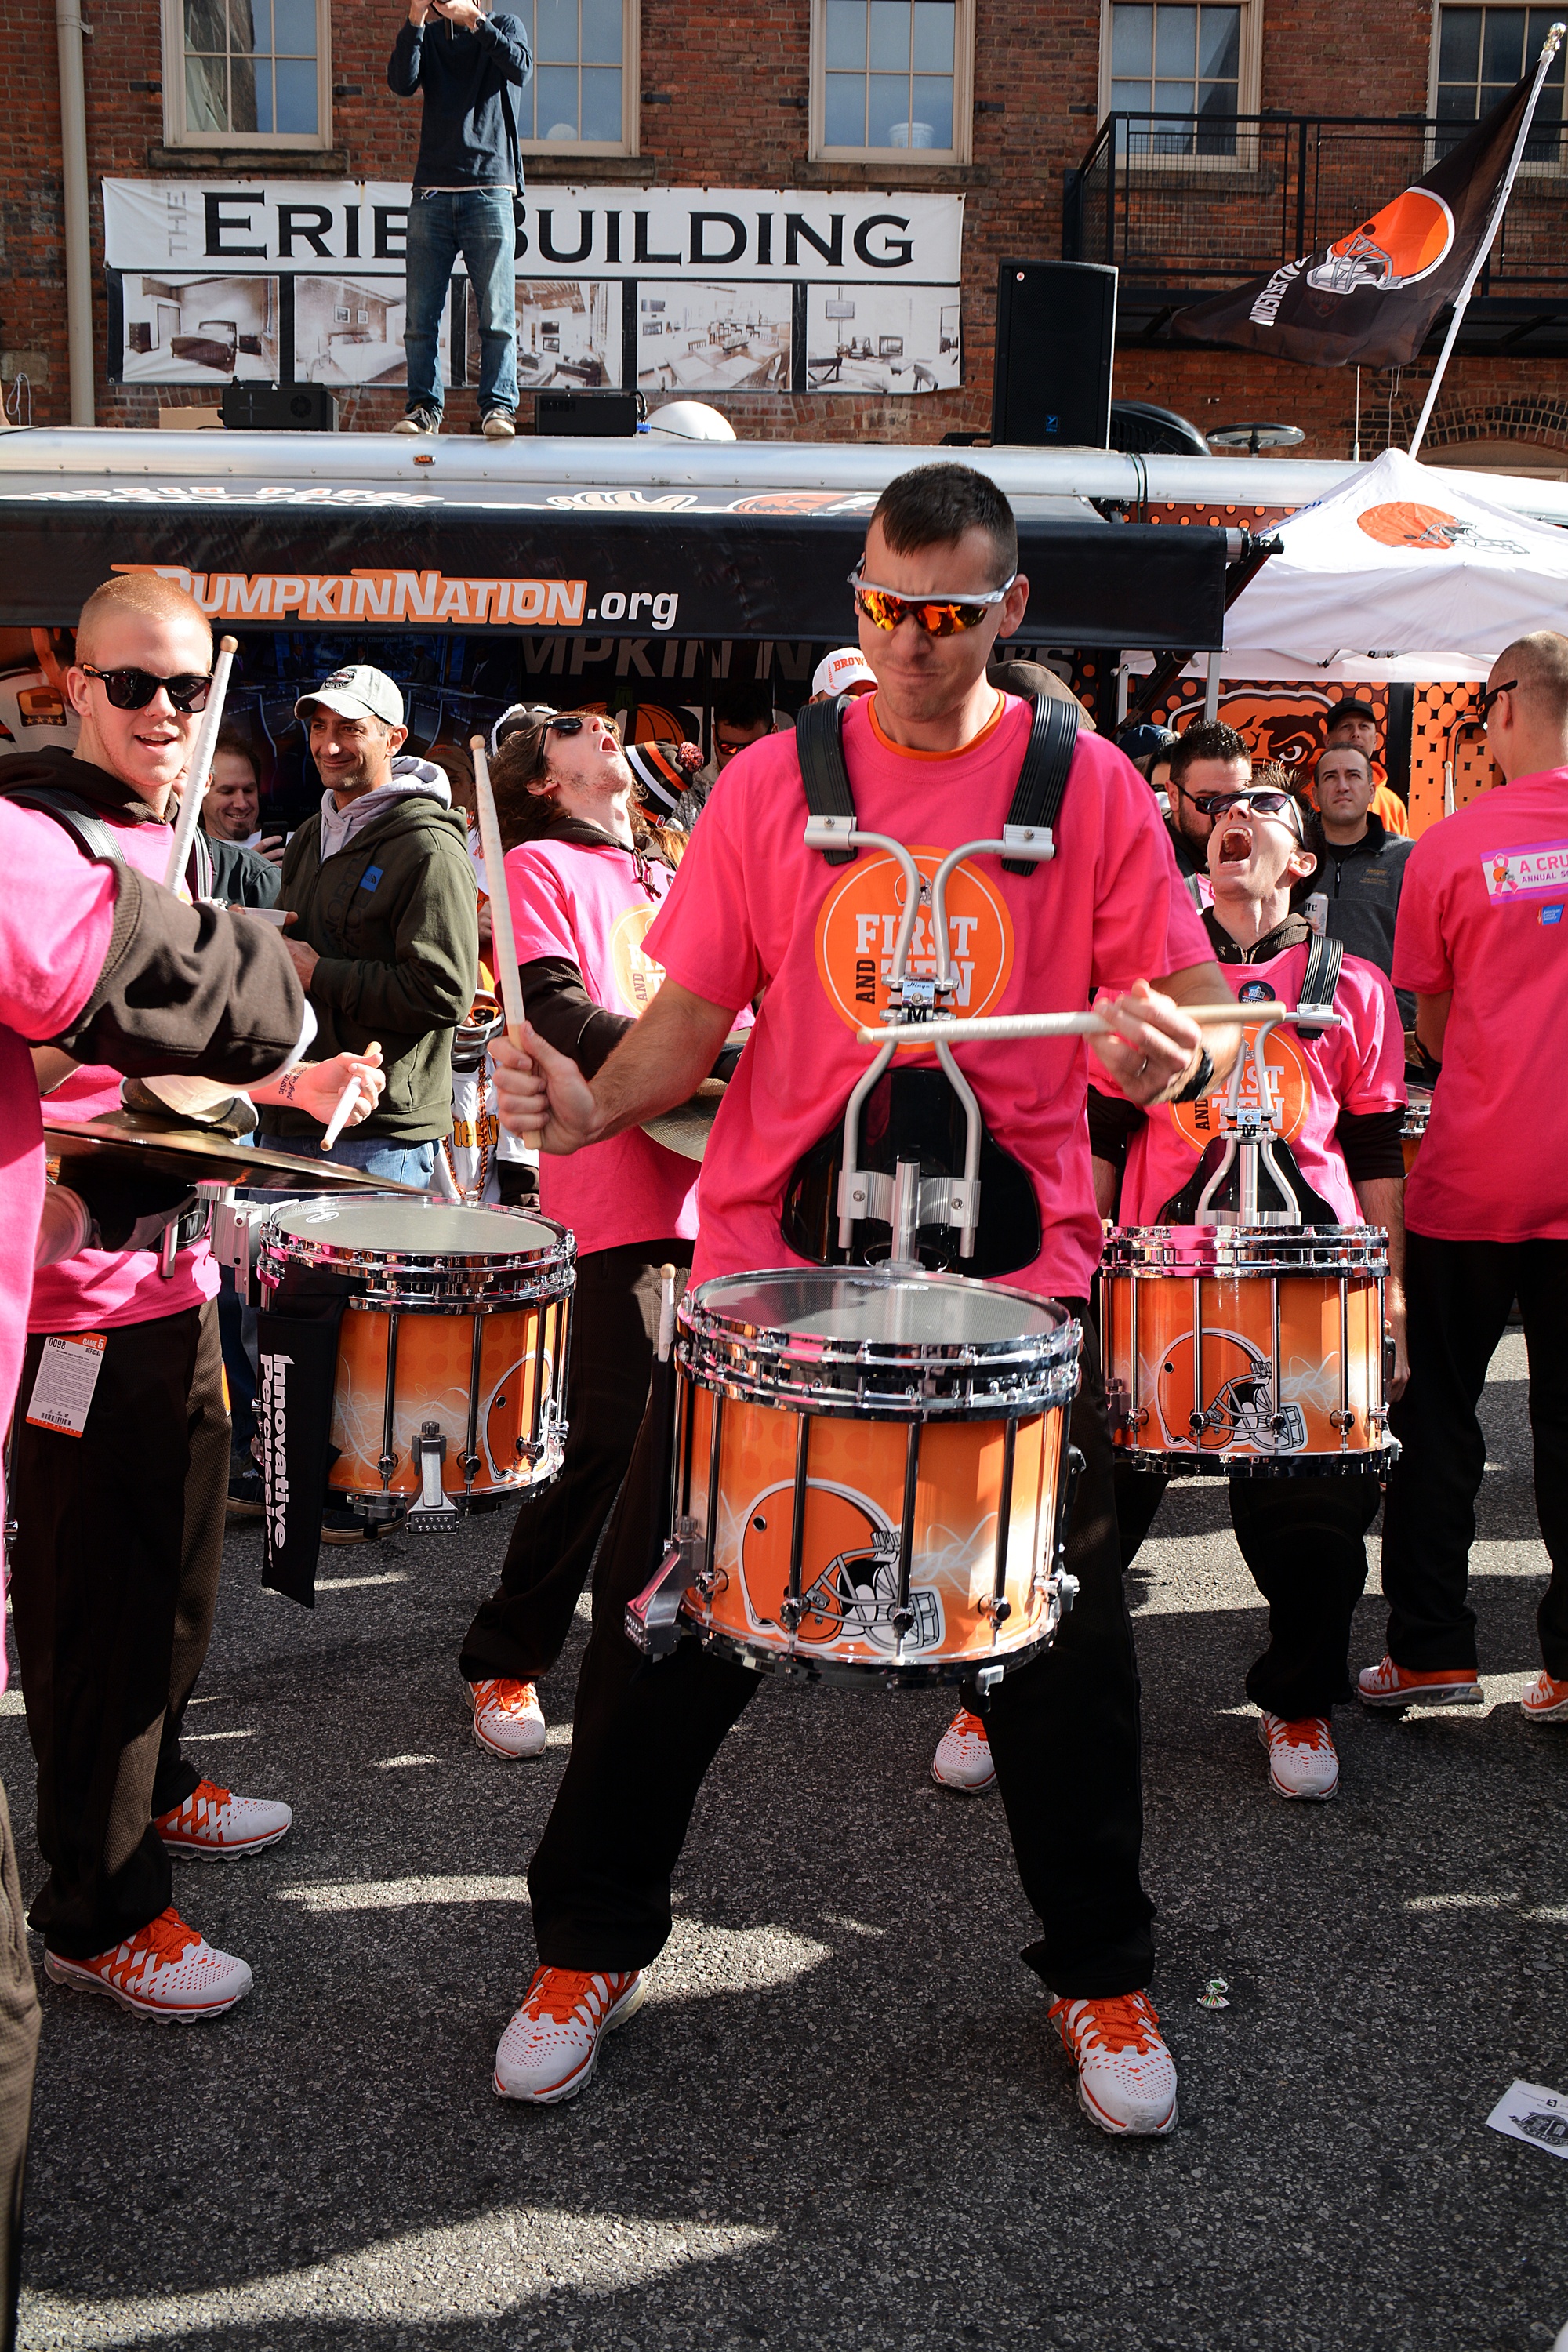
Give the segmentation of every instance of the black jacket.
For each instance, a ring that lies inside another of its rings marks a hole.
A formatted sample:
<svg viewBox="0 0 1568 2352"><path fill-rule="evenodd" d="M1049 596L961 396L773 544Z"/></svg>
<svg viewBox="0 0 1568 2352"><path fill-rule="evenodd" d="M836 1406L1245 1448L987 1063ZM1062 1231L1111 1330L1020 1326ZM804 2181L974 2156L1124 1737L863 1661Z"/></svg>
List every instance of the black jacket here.
<svg viewBox="0 0 1568 2352"><path fill-rule="evenodd" d="M405 20L397 35L387 72L388 86L399 98L425 94L420 144L413 179L413 189L521 185L521 153L513 137L520 95L533 68L528 38L519 17L504 13L484 17L471 32L434 16L417 28Z"/></svg>
<svg viewBox="0 0 1568 2352"><path fill-rule="evenodd" d="M1319 870L1311 887L1327 898L1327 933L1343 942L1346 951L1373 963L1392 977L1394 940L1404 870L1415 845L1414 840L1389 834L1380 819L1369 813L1363 839L1348 845L1322 844ZM1399 991L1400 1012L1406 1029L1415 1024L1414 995Z"/></svg>

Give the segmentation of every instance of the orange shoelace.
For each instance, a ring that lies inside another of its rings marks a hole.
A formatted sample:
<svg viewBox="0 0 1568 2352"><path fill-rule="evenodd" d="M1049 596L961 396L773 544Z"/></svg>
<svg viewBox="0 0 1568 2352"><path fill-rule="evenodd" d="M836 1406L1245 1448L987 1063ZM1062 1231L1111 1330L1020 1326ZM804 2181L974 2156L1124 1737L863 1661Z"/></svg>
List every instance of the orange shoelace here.
<svg viewBox="0 0 1568 2352"><path fill-rule="evenodd" d="M149 1954L160 1967L178 1962L187 1951L200 1944L201 1936L187 1925L171 1906L153 1920L132 1938L129 1962L133 1963Z"/></svg>
<svg viewBox="0 0 1568 2352"><path fill-rule="evenodd" d="M964 1709L949 1728L954 1736L973 1736L984 1739L987 1738L986 1729L984 1720L975 1713Z"/></svg>
<svg viewBox="0 0 1568 2352"><path fill-rule="evenodd" d="M535 1697L534 1685L531 1683L499 1679L481 1682L475 1686L480 1704L493 1706L509 1714L526 1713Z"/></svg>
<svg viewBox="0 0 1568 2352"><path fill-rule="evenodd" d="M567 2022L580 2008L586 2008L591 2016L613 1999L619 1979L612 1973L547 1969L540 1972L524 2003L524 2013L535 2021L547 2017L556 2023ZM608 1990L603 1998L595 1989L595 1973Z"/></svg>
<svg viewBox="0 0 1568 2352"><path fill-rule="evenodd" d="M1322 1750L1332 1747L1330 1724L1323 1718L1302 1718L1282 1721L1277 1736L1290 1745Z"/></svg>
<svg viewBox="0 0 1568 2352"><path fill-rule="evenodd" d="M1075 2042L1092 2039L1112 2053L1132 2049L1138 2055L1150 2054L1158 2040L1158 2019L1151 2002L1141 1992L1086 2002L1085 2011L1069 2030ZM1064 2018L1072 2002L1065 2000L1052 2005L1051 2016Z"/></svg>

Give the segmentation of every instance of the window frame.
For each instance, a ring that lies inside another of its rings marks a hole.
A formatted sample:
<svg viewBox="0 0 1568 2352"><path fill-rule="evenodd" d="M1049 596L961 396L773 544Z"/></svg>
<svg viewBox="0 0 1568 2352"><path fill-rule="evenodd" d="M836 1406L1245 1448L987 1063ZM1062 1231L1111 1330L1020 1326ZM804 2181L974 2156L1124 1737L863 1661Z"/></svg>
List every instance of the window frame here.
<svg viewBox="0 0 1568 2352"><path fill-rule="evenodd" d="M1244 172L1257 169L1257 139L1255 127L1250 136L1246 129L1239 130L1235 155L1119 154L1117 170L1175 172L1184 174ZM1241 13L1241 41L1236 119L1239 124L1261 112L1261 69L1264 0L1232 0ZM1103 124L1113 110L1111 102L1113 44L1113 11L1118 0L1101 0L1099 85L1099 124Z"/></svg>
<svg viewBox="0 0 1568 2352"><path fill-rule="evenodd" d="M314 153L331 150L333 141L331 112L331 0L316 0L318 132L311 134L263 131L218 132L191 129L186 124L186 87L183 0L161 0L161 33L165 146L207 152L230 150Z"/></svg>
<svg viewBox="0 0 1568 2352"><path fill-rule="evenodd" d="M953 144L946 149L828 146L825 138L826 94L826 0L811 0L807 156L810 161L896 166L899 172L968 165L972 162L976 0L954 0Z"/></svg>
<svg viewBox="0 0 1568 2352"><path fill-rule="evenodd" d="M519 138L522 157L636 157L640 152L640 0L622 0L622 135L618 142L560 141Z"/></svg>
<svg viewBox="0 0 1568 2352"><path fill-rule="evenodd" d="M1562 179L1568 177L1568 87L1564 89L1563 110L1559 121L1557 158L1552 159L1521 160L1519 178ZM1428 125L1436 125L1437 117L1440 43L1445 0L1435 0L1431 11L1427 97ZM1438 159L1437 129L1429 127L1426 142L1426 168L1430 169ZM1455 6L1486 7L1505 5L1505 0L1452 0ZM1528 21L1531 0L1523 0L1523 11ZM1531 58L1526 60L1527 68L1532 70L1535 60Z"/></svg>

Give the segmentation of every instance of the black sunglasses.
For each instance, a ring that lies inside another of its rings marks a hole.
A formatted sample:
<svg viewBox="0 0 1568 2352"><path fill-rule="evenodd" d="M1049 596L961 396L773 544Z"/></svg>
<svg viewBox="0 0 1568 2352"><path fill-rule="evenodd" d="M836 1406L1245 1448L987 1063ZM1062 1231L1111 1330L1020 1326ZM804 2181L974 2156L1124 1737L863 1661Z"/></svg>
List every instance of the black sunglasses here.
<svg viewBox="0 0 1568 2352"><path fill-rule="evenodd" d="M580 732L587 722L584 717L579 715L568 715L561 717L552 717L546 720L543 731L547 733L553 730L566 736L571 736Z"/></svg>
<svg viewBox="0 0 1568 2352"><path fill-rule="evenodd" d="M1516 690L1519 683L1517 678L1486 689L1479 699L1478 716L1484 721L1488 717L1494 702L1502 695Z"/></svg>
<svg viewBox="0 0 1568 2352"><path fill-rule="evenodd" d="M109 702L119 709L139 710L150 705L161 688L165 690L174 711L186 716L203 711L212 683L210 676L185 673L163 677L132 666L104 671L83 663L84 674L103 682Z"/></svg>
<svg viewBox="0 0 1568 2352"><path fill-rule="evenodd" d="M1278 816L1289 813L1299 826L1299 808L1294 797L1287 793L1268 788L1255 791L1193 796L1193 804L1203 815L1216 818L1238 808L1252 809L1264 815Z"/></svg>

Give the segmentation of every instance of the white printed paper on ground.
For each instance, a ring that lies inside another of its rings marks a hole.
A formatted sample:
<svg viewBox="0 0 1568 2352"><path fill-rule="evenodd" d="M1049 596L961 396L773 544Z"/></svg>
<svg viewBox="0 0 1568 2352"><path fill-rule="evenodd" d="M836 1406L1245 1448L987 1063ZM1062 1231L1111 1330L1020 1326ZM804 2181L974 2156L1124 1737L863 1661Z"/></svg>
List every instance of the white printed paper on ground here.
<svg viewBox="0 0 1568 2352"><path fill-rule="evenodd" d="M1487 2119L1489 2127L1560 2157L1568 2158L1568 2095L1516 2079Z"/></svg>

